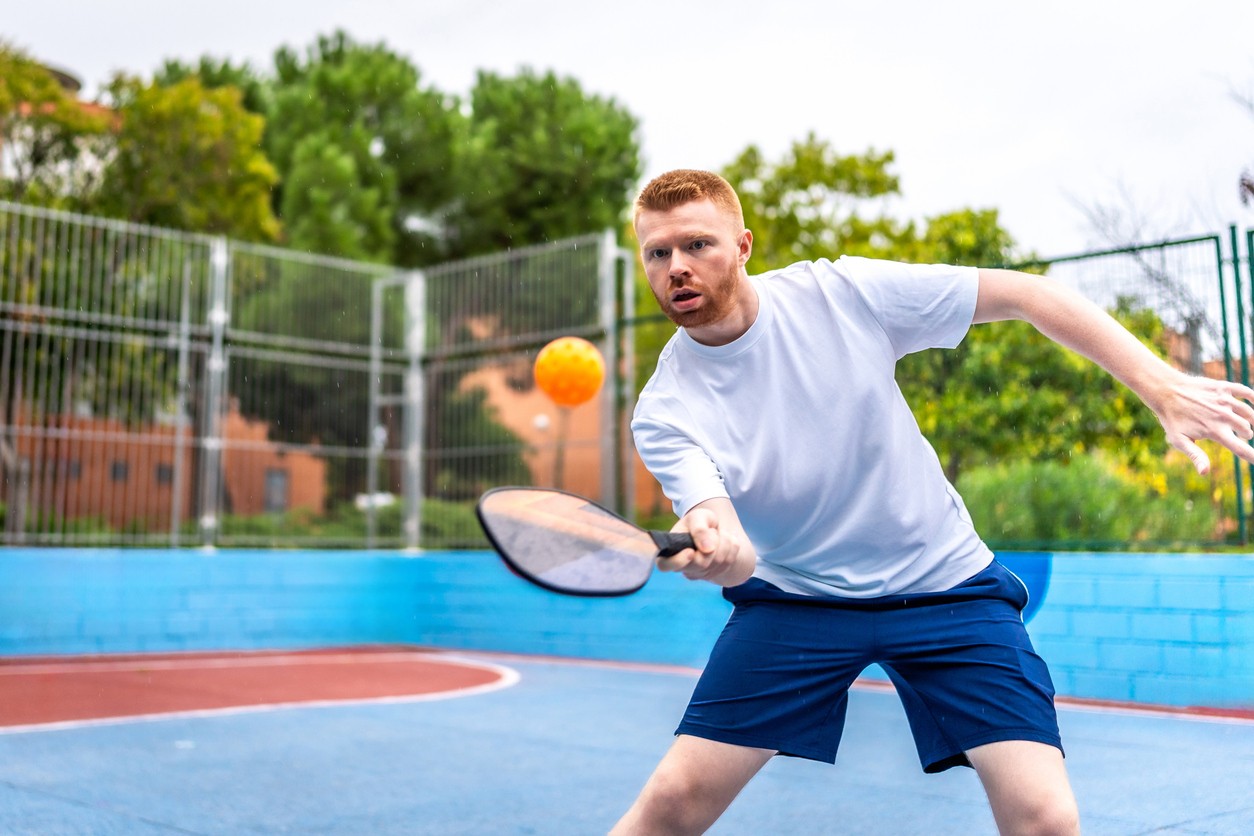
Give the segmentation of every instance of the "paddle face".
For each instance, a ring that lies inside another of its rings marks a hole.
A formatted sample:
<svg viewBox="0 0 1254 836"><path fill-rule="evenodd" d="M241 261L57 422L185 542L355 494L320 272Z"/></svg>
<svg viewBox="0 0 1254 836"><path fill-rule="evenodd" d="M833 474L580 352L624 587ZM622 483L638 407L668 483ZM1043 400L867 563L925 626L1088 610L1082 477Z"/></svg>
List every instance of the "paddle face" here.
<svg viewBox="0 0 1254 836"><path fill-rule="evenodd" d="M564 594L584 596L622 596L639 590L649 579L659 547L647 532L587 499L562 491L533 488L497 488L484 493L476 508L479 520L492 545L517 574L542 587Z"/></svg>

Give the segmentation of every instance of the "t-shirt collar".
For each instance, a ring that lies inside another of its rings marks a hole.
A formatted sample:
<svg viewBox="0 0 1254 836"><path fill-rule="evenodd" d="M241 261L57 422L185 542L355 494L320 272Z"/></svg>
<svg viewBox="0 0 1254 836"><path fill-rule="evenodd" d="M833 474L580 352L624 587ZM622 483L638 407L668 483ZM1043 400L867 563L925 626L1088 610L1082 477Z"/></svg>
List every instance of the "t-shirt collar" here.
<svg viewBox="0 0 1254 836"><path fill-rule="evenodd" d="M683 327L679 329L680 342L688 350L700 356L715 359L723 359L735 356L753 347L769 329L773 320L773 305L762 276L750 276L749 280L758 298L758 310L756 318L747 331L731 342L723 345L713 346L702 344L693 339Z"/></svg>

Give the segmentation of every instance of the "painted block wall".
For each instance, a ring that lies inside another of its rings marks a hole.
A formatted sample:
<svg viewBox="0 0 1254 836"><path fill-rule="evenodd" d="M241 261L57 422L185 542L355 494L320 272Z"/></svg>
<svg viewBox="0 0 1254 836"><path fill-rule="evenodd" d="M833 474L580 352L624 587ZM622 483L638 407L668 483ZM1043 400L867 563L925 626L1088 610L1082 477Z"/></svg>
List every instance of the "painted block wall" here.
<svg viewBox="0 0 1254 836"><path fill-rule="evenodd" d="M324 552L67 549L10 549L0 549L0 655L83 654L221 649L289 648L407 641L409 599L403 562L365 553Z"/></svg>
<svg viewBox="0 0 1254 836"><path fill-rule="evenodd" d="M1254 707L1254 558L1249 555L1060 553L1052 555L1052 567L1043 604L1027 626L1037 650L1049 663L1058 693L1071 696L1177 706ZM1008 563L1017 556L1005 555Z"/></svg>
<svg viewBox="0 0 1254 836"><path fill-rule="evenodd" d="M11 656L404 644L701 666L730 609L713 587L660 574L638 594L620 599L574 599L539 591L509 574L492 554L471 552L406 555L394 552L204 551L81 549L0 549L0 655ZM1039 652L1049 662L1059 695L1179 706L1254 707L1254 558L1244 555L1007 554L1000 558L1034 590L1028 627Z"/></svg>
<svg viewBox="0 0 1254 836"><path fill-rule="evenodd" d="M637 595L613 599L577 599L549 594L514 577L494 554L483 552L436 552L415 556L394 552L230 550L0 549L0 656L344 646L366 644L404 644L701 666L730 608L714 589L662 574Z"/></svg>

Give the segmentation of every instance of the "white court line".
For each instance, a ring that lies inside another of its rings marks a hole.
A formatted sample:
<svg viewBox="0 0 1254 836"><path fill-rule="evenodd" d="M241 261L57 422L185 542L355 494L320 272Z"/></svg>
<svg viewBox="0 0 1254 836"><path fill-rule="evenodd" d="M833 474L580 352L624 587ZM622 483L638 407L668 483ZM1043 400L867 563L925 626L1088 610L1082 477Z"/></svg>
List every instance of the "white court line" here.
<svg viewBox="0 0 1254 836"><path fill-rule="evenodd" d="M1078 698L1057 697L1054 702L1059 710L1125 716L1138 716L1206 723L1245 725L1254 725L1254 718L1238 714L1214 713L1196 708L1132 704L1112 701L1108 702ZM482 651L448 651L467 659L492 659L517 663L550 664L696 677L700 675L701 669L687 666L548 656ZM854 682L853 690L886 693L895 693L895 686L888 680L861 676ZM1225 709L1213 709L1221 713Z"/></svg>
<svg viewBox="0 0 1254 836"><path fill-rule="evenodd" d="M1242 725L1254 725L1254 718L1236 714L1213 713L1225 711L1221 708L1207 711L1184 707L1180 708L1152 705L1138 705L1114 702L1106 703L1060 697L1055 700L1060 709L1082 713L1090 713L1125 716L1135 716L1219 724Z"/></svg>
<svg viewBox="0 0 1254 836"><path fill-rule="evenodd" d="M520 680L520 674L511 668L485 661L449 657L442 654L420 653L375 654L396 657L388 661L412 661L416 658L437 655L443 660L496 673L499 678L494 682L430 693L379 697L300 701L232 706L217 708L165 712L8 726L0 726L0 736L49 731L73 730L101 726L112 726L180 719L221 717L241 714L274 712L293 709L372 705L391 705L444 700L484 694L512 687ZM341 661L347 661L351 654L345 654ZM285 660L296 657L271 657ZM124 670L134 670L142 668L124 668Z"/></svg>
<svg viewBox="0 0 1254 836"><path fill-rule="evenodd" d="M321 653L260 655L228 658L215 656L201 657L110 660L86 660L74 662L43 662L0 664L0 676L13 675L62 674L109 672L136 672L158 670L216 670L236 668L296 666L322 663L337 664L355 664L381 662L389 663L412 662L437 656L431 652L411 651L407 652L359 653Z"/></svg>

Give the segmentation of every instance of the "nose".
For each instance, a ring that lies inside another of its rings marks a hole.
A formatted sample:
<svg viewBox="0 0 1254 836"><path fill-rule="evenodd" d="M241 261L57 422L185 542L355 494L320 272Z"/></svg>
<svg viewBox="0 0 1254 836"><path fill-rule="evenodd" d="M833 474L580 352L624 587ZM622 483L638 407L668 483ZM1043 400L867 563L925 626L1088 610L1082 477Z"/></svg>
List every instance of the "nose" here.
<svg viewBox="0 0 1254 836"><path fill-rule="evenodd" d="M682 253L677 250L672 252L668 272L669 276L673 278L680 278L691 274L687 266Z"/></svg>

